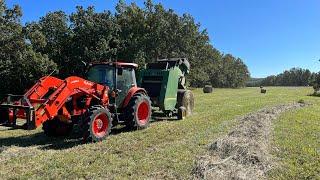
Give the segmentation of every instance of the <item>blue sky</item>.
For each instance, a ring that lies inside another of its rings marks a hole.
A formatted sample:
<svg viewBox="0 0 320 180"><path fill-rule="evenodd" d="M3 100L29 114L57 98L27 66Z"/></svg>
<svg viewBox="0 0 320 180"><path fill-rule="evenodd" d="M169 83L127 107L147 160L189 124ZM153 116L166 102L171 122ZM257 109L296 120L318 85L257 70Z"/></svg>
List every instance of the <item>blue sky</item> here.
<svg viewBox="0 0 320 180"><path fill-rule="evenodd" d="M190 0L186 1L170 0L154 0L154 2L160 2L167 8L173 9L179 14L188 13L194 16L196 21L201 23L202 27L207 29L211 38L211 42L216 48L225 53L230 53L243 59L248 66L253 77L264 77L268 75L279 73L286 69L293 67L298 67L307 68L315 72L320 71L320 29L320 0L214 0ZM23 10L23 22L27 22L37 20L50 11L62 10L68 13L74 12L77 5L87 6L94 5L97 11L109 10L113 11L117 0L97 0L93 1L75 0L9 0L5 1L10 8L14 4L19 4ZM143 0L131 1L133 0L127 0L126 3L135 2L139 5L143 5Z"/></svg>

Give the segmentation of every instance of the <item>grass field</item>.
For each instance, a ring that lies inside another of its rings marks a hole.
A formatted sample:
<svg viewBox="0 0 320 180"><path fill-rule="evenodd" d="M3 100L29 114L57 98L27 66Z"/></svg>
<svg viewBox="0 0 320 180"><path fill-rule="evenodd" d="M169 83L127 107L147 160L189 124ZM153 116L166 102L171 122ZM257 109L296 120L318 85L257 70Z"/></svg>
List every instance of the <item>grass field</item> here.
<svg viewBox="0 0 320 180"><path fill-rule="evenodd" d="M274 179L320 179L320 107L319 103L315 103L314 105L294 112L287 112L279 119L274 124L274 142L273 144L275 148L273 153L278 159L280 167L271 172L270 177Z"/></svg>
<svg viewBox="0 0 320 180"><path fill-rule="evenodd" d="M319 136L320 98L307 96L312 93L312 88L290 88L268 88L268 94L260 94L259 88L233 89L216 89L213 94L203 94L200 89L194 90L196 102L194 115L181 121L160 121L152 123L148 129L131 132L115 133L106 140L100 143L90 144L81 144L80 140L75 137L69 137L65 139L51 139L44 136L40 129L32 131L16 130L0 130L0 179L9 178L36 178L40 179L47 178L110 178L119 179L172 178L186 179L191 177L191 171L195 163L196 158L207 151L207 145L226 132L236 124L235 118L265 107L294 102L301 100L312 103L314 105L297 111L284 114L275 124L274 146L279 150L273 153L285 169L278 168L270 174L270 178L296 178L305 177L318 178L320 165L319 160L320 147Z"/></svg>

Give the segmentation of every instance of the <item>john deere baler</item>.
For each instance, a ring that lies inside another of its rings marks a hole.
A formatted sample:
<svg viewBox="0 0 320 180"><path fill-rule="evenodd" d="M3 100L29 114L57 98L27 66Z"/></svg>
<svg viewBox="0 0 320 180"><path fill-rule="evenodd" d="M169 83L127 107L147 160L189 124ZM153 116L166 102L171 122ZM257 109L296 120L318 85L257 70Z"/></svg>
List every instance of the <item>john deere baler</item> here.
<svg viewBox="0 0 320 180"><path fill-rule="evenodd" d="M185 76L189 74L190 68L190 64L186 58L175 58L173 59L163 59L156 62L147 64L146 69L140 71L138 83L147 91L152 101L153 106L158 107L168 116L176 114L180 119L187 115L190 115L192 112L194 104L193 96L192 92L186 89L185 82Z"/></svg>

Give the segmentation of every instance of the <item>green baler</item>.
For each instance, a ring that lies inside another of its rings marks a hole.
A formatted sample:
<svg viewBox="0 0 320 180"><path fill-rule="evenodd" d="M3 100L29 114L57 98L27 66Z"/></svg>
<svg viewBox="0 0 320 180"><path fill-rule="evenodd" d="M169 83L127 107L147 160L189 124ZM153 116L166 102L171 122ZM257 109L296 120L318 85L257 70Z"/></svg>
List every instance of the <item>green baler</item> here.
<svg viewBox="0 0 320 180"><path fill-rule="evenodd" d="M153 107L158 107L162 111L168 116L173 116L175 113L178 117L180 119L188 115L192 114L194 104L194 100L192 92L186 89L185 82L185 76L189 74L190 68L190 64L186 58L175 58L173 59L163 59L156 62L147 64L146 69L141 70L139 76L140 77L138 81L140 87L145 88L152 101Z"/></svg>

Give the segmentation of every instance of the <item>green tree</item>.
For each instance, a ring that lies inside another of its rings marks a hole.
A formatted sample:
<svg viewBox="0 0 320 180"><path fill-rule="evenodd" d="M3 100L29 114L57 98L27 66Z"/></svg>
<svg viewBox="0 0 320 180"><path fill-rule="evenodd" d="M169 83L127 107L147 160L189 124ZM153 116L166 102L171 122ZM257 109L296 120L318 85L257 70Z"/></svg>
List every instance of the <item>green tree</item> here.
<svg viewBox="0 0 320 180"><path fill-rule="evenodd" d="M116 7L116 11L113 15L110 11L96 12L94 7L83 8L82 6L77 7L77 11L68 16L63 11L50 12L36 22L27 23L23 28L19 20L21 15L19 7L14 12L2 10L2 18L12 22L10 26L3 23L9 29L3 37L12 38L8 44L19 48L10 47L7 53L5 47L0 52L6 56L13 56L3 58L1 66L3 76L16 82L33 83L40 75L47 74L57 66L60 79L72 75L83 75L84 68L81 62L106 61L118 59L118 60L137 63L142 67L147 63L163 58L185 57L189 59L191 66L191 72L187 78L191 86L200 87L206 84L211 84L217 87L243 87L249 76L248 68L241 59L235 57L230 54L224 55L212 46L207 31L200 26L190 14L179 15L171 9L166 9L160 4L154 4L151 0L147 0L142 8L133 3L127 4L120 0ZM35 63L39 64L38 70L31 70L34 66L28 67ZM27 77L22 80L12 80L17 77ZM22 61L25 57L31 58L28 62ZM20 76L12 77L13 71ZM5 28L1 28L1 33L5 33ZM5 72L12 67L10 71L11 75ZM12 60L17 64L13 65Z"/></svg>
<svg viewBox="0 0 320 180"><path fill-rule="evenodd" d="M56 64L51 61L47 56L40 53L36 53L33 49L31 44L25 38L23 28L21 24L20 19L22 15L21 9L19 6L15 6L11 9L8 9L5 5L3 1L0 1L0 77L2 80L2 84L0 88L0 93L22 93L26 89L33 85L38 79L46 74L51 71L56 70Z"/></svg>

